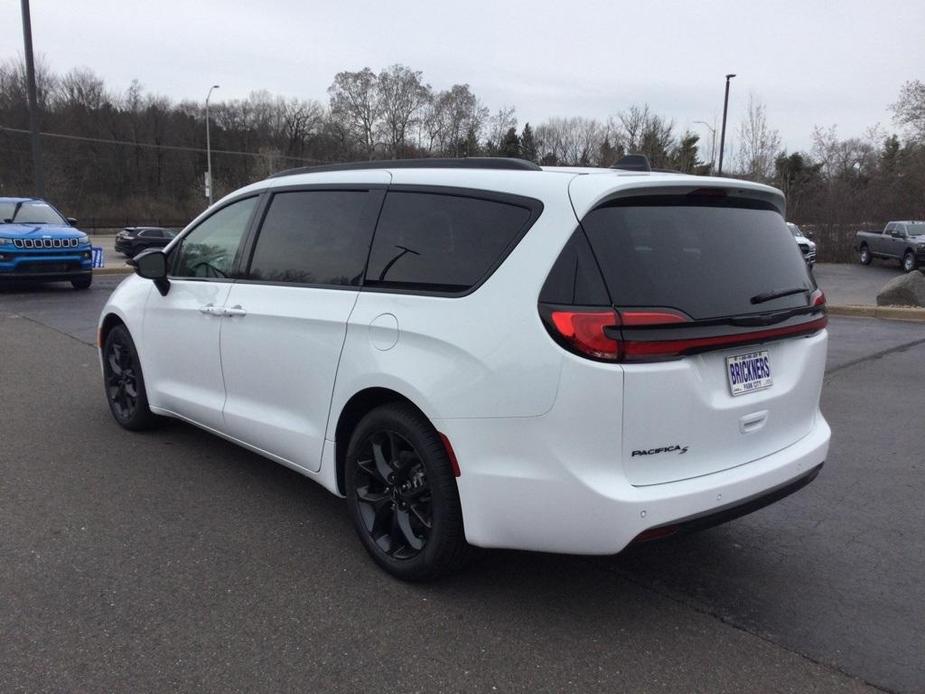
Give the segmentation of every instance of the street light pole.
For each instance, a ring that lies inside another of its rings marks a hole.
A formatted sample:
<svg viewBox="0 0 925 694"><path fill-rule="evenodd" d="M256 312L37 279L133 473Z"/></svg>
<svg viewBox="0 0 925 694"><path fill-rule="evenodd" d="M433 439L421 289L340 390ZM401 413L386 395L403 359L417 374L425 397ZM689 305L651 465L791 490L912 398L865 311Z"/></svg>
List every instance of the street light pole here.
<svg viewBox="0 0 925 694"><path fill-rule="evenodd" d="M708 123L704 121L694 121L695 124L702 124L711 132L711 150L710 171L712 175L715 164L716 146L715 137L716 133L715 120L714 116L714 125L712 126Z"/></svg>
<svg viewBox="0 0 925 694"><path fill-rule="evenodd" d="M36 197L44 198L44 184L39 136L39 120L37 94L34 64L29 0L21 0L21 8L24 42L24 48L30 123L34 182Z"/></svg>
<svg viewBox="0 0 925 694"><path fill-rule="evenodd" d="M209 100L214 89L220 88L220 85L212 85L209 90L205 102L205 115L206 125L207 147L207 189L209 205L211 206L213 202L213 187L212 174L211 153L209 107Z"/></svg>
<svg viewBox="0 0 925 694"><path fill-rule="evenodd" d="M735 74L727 74L726 76L724 104L722 125L720 146L719 155L719 161L717 175L722 176L724 149L728 104L730 80L736 76Z"/></svg>

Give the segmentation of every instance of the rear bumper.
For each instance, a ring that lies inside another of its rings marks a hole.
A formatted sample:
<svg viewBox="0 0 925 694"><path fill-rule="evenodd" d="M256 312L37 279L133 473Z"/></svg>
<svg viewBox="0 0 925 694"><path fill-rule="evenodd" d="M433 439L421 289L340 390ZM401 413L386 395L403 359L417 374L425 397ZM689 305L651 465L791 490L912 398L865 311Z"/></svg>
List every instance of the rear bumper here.
<svg viewBox="0 0 925 694"><path fill-rule="evenodd" d="M817 477L825 463L821 463L808 472L802 474L793 480L761 493L715 509L675 521L671 524L650 528L636 537L631 544L644 542L706 529L731 521L759 510L796 492L806 486Z"/></svg>
<svg viewBox="0 0 925 694"><path fill-rule="evenodd" d="M592 465L585 473L575 460L555 460L555 450L542 451L544 439L542 417L519 421L505 420L508 431L502 436L499 420L444 420L435 423L452 441L463 474L457 479L468 541L473 545L577 554L616 554L650 529L686 524L688 529L715 524L755 510L796 490L813 480L829 452L830 428L818 411L809 434L785 449L737 467L684 480L644 486L632 486L619 471L603 472Z"/></svg>

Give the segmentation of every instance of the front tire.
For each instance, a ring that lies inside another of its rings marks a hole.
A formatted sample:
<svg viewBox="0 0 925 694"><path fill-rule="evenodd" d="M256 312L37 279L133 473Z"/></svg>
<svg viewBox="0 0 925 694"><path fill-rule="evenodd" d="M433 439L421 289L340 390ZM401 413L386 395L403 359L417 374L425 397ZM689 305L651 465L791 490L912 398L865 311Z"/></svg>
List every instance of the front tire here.
<svg viewBox="0 0 925 694"><path fill-rule="evenodd" d="M150 411L146 394L144 379L136 348L130 334L124 325L117 325L110 330L103 345L103 364L105 392L112 415L118 424L126 429L134 431L149 429L159 425L162 420Z"/></svg>
<svg viewBox="0 0 925 694"><path fill-rule="evenodd" d="M84 290L89 289L92 284L92 274L88 274L83 276L78 277L71 280L72 287L77 290Z"/></svg>
<svg viewBox="0 0 925 694"><path fill-rule="evenodd" d="M868 265L872 262L872 257L868 245L862 245L859 250L859 262L864 265Z"/></svg>
<svg viewBox="0 0 925 694"><path fill-rule="evenodd" d="M411 581L430 580L459 570L468 562L474 551L465 540L461 507L451 464L439 434L425 417L410 404L390 403L372 410L360 421L352 435L346 456L345 481L348 508L356 531L363 545L377 564L395 577Z"/></svg>
<svg viewBox="0 0 925 694"><path fill-rule="evenodd" d="M915 257L911 250L905 253L901 262L902 267L903 271L908 273L911 272L917 268Z"/></svg>

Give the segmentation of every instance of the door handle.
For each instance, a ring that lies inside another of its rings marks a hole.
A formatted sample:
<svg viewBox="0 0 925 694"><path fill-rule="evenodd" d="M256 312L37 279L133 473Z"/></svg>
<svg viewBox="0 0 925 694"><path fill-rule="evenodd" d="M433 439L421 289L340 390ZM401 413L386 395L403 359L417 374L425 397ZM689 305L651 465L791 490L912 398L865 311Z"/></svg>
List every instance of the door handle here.
<svg viewBox="0 0 925 694"><path fill-rule="evenodd" d="M226 308L224 310L224 315L230 317L239 316L243 316L247 315L247 311L239 305L235 305L237 306Z"/></svg>
<svg viewBox="0 0 925 694"><path fill-rule="evenodd" d="M214 304L210 303L199 307L199 311L204 314L209 315L222 315L222 308L214 306Z"/></svg>

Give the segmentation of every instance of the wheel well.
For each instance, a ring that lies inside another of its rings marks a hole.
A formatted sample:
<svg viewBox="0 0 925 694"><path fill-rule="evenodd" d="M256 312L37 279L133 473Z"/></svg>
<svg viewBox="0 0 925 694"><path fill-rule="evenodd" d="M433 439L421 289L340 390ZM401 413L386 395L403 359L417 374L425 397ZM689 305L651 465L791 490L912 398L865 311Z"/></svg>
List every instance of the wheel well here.
<svg viewBox="0 0 925 694"><path fill-rule="evenodd" d="M98 336L98 346L102 347L110 331L117 325L124 325L124 323L117 315L110 313L104 319L99 329Z"/></svg>
<svg viewBox="0 0 925 694"><path fill-rule="evenodd" d="M409 399L397 392L386 388L375 387L362 390L351 397L345 405L340 414L335 431L335 451L337 487L340 494L345 495L345 466L346 452L350 438L356 426L366 414L377 407L390 402L406 402L420 411L418 407Z"/></svg>

